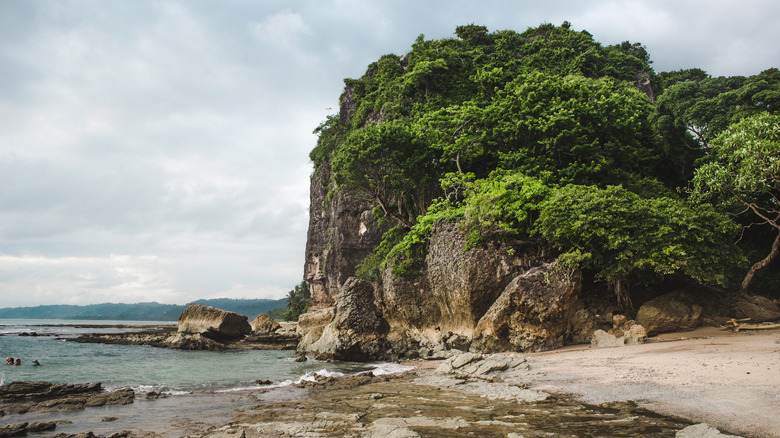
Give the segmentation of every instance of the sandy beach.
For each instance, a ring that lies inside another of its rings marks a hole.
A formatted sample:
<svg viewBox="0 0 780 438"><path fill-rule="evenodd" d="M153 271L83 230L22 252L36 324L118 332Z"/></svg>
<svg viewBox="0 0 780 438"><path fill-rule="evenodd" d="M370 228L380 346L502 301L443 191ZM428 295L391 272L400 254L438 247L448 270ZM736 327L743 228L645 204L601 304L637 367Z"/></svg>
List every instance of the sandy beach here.
<svg viewBox="0 0 780 438"><path fill-rule="evenodd" d="M662 335L645 344L613 348L591 348L587 346L574 346L559 350L527 355L531 371L523 376L531 388L555 393L568 394L588 403L601 403L614 400L635 401L638 405L659 413L681 417L694 422L705 422L719 429L746 436L767 437L780 437L780 331L739 333L735 334L713 328L703 328L692 332Z"/></svg>

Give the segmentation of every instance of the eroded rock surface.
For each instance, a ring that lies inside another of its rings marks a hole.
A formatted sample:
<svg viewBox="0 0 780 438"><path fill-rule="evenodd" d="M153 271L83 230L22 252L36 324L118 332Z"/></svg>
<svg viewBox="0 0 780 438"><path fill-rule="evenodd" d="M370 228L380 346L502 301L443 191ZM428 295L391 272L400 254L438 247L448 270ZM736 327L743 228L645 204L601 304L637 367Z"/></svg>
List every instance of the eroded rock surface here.
<svg viewBox="0 0 780 438"><path fill-rule="evenodd" d="M281 329L281 325L276 321L268 314L258 314L255 318L250 325L253 332L265 333L269 333L274 332Z"/></svg>
<svg viewBox="0 0 780 438"><path fill-rule="evenodd" d="M178 332L188 334L197 334L212 339L221 340L241 337L250 333L252 329L246 316L231 312L200 304L193 303L189 305L180 315L178 319Z"/></svg>
<svg viewBox="0 0 780 438"><path fill-rule="evenodd" d="M690 304L685 301L685 294L678 292L671 292L651 300L642 305L637 313L636 322L644 327L648 335L652 335L665 332L692 330L699 326L701 320L703 308L697 304Z"/></svg>
<svg viewBox="0 0 780 438"><path fill-rule="evenodd" d="M14 382L10 384L0 386L0 407L6 414L20 414L28 412L70 411L83 409L87 407L94 407L108 405L121 405L133 403L135 395L132 389L126 388L110 392L104 391L100 383L80 384L55 384L47 382Z"/></svg>

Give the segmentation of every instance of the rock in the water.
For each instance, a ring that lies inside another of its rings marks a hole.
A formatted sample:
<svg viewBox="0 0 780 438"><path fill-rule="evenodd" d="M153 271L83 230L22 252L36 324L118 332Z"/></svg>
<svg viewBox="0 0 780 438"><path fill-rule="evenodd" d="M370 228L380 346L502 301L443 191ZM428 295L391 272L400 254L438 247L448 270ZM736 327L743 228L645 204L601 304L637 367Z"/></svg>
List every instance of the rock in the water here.
<svg viewBox="0 0 780 438"><path fill-rule="evenodd" d="M100 383L88 384L54 384L47 382L14 382L8 385L0 385L0 399L5 404L4 409L7 413L18 414L29 412L55 412L79 410L90 407L109 405L120 405L133 403L135 394L131 388L125 388L110 392L104 392Z"/></svg>
<svg viewBox="0 0 780 438"><path fill-rule="evenodd" d="M774 302L766 297L755 295L747 295L739 299L736 303L735 307L737 318L750 318L750 323L758 323L770 321L774 321L780 319L780 307Z"/></svg>
<svg viewBox="0 0 780 438"><path fill-rule="evenodd" d="M276 321L268 314L258 314L255 318L250 325L251 325L253 331L261 333L268 333L273 332L281 328L281 325Z"/></svg>
<svg viewBox="0 0 780 438"><path fill-rule="evenodd" d="M231 312L200 304L193 303L188 306L180 315L178 319L178 330L180 333L199 334L208 338L218 340L239 338L251 333L252 329L246 316Z"/></svg>
<svg viewBox="0 0 780 438"><path fill-rule="evenodd" d="M685 302L683 293L679 292L671 292L651 300L643 304L640 308L637 314L636 322L644 327L649 335L654 335L660 333L678 331L687 331L695 329L700 323L703 309L700 305L694 304L690 305Z"/></svg>
<svg viewBox="0 0 780 438"><path fill-rule="evenodd" d="M740 436L724 434L717 429L705 423L701 423L695 425L689 426L677 432L675 436L677 438L740 438Z"/></svg>
<svg viewBox="0 0 780 438"><path fill-rule="evenodd" d="M557 348L564 345L568 322L571 317L580 285L578 272L567 272L553 264L545 264L516 277L506 288L481 319L475 329L471 348L486 352L509 351L537 351Z"/></svg>
<svg viewBox="0 0 780 438"><path fill-rule="evenodd" d="M170 348L185 350L197 350L218 351L222 351L226 349L226 345L222 343L200 334L191 334L178 332L165 339L164 345Z"/></svg>

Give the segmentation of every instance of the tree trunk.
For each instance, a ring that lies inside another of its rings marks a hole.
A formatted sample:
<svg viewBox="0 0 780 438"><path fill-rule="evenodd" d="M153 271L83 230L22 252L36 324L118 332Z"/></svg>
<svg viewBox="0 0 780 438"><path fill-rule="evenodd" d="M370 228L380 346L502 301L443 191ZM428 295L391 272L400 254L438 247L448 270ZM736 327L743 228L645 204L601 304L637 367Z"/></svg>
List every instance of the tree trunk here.
<svg viewBox="0 0 780 438"><path fill-rule="evenodd" d="M742 282L740 290L741 294L746 294L750 283L758 270L763 268L771 263L776 257L780 251L780 233L779 231L773 243L771 251L769 255L764 259L754 264L746 275Z"/></svg>

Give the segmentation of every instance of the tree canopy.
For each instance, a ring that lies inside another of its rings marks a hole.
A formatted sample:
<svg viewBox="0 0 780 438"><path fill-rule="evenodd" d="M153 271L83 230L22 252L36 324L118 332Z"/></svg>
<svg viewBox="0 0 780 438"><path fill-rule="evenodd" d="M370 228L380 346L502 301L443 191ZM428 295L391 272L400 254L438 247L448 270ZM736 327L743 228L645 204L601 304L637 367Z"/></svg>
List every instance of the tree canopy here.
<svg viewBox="0 0 780 438"><path fill-rule="evenodd" d="M767 257L753 265L741 283L741 291L746 291L757 271L772 262L780 252L780 115L765 112L741 120L733 124L711 142L711 149L706 163L697 169L693 182L694 192L705 197L718 196L721 202L733 202L744 208L743 212L751 215L761 223L774 227L776 236Z"/></svg>
<svg viewBox="0 0 780 438"><path fill-rule="evenodd" d="M423 258L433 225L439 221L459 222L472 246L515 235L545 239L561 251L564 259L588 272L592 277L626 298L631 285L650 285L670 279L727 286L733 283L732 271L743 264L747 239L739 240L741 220L734 220L725 204L703 197L688 199L688 187L704 193L705 175L728 174L733 181L753 170L729 167L726 128L768 141L770 151L777 146L764 132L751 131L753 124L780 111L780 71L774 68L749 77L714 78L697 68L655 74L648 51L641 43L627 41L613 46L601 46L587 31L575 31L567 21L561 26L546 24L520 32L505 30L490 32L486 27L473 24L456 27L455 38L428 40L421 34L406 55L385 55L371 65L360 79L347 79L340 112L318 126L319 142L310 155L316 168L331 166L337 190L347 190L375 206L375 214L395 225L357 273L378 282L378 272L394 259L393 268L412 276ZM780 220L775 203L779 195L764 176L754 178L752 211Z"/></svg>

